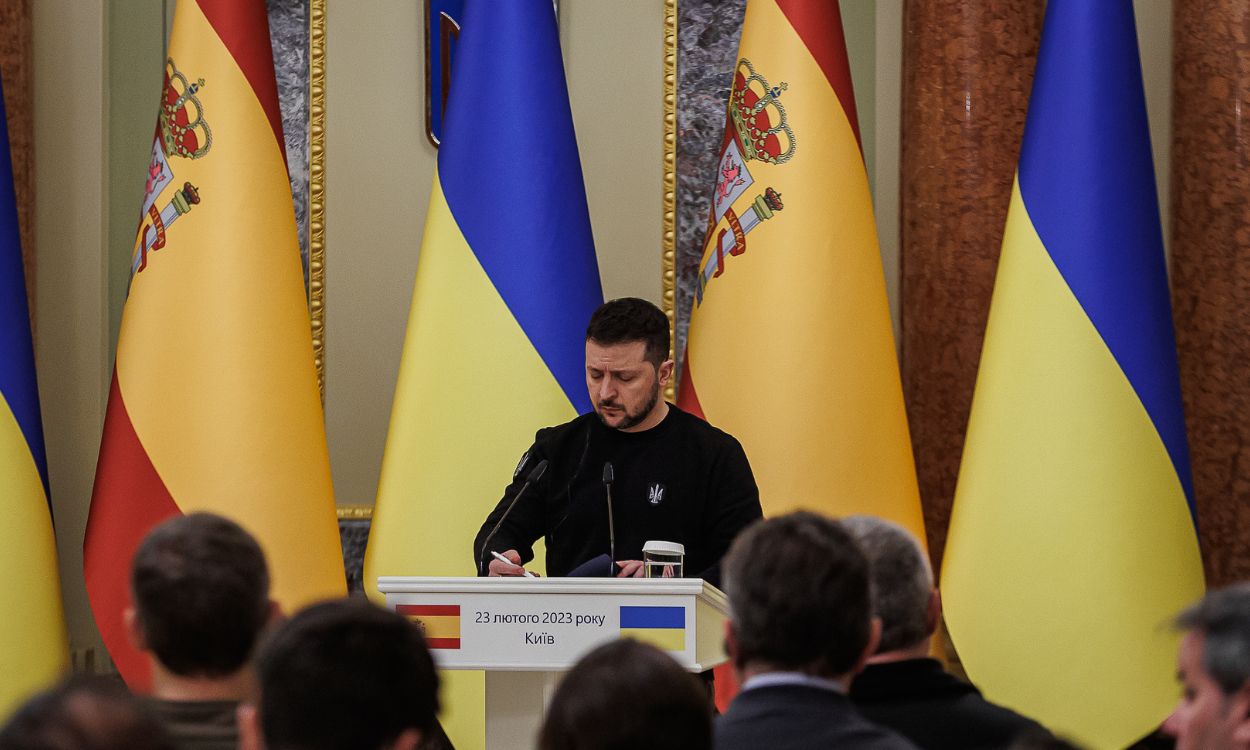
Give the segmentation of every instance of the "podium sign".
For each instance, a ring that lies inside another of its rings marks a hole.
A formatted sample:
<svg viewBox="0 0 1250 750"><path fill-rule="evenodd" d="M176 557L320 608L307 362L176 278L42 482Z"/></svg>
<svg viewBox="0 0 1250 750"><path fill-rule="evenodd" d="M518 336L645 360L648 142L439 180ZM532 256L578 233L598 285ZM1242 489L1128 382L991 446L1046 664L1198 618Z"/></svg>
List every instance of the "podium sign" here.
<svg viewBox="0 0 1250 750"><path fill-rule="evenodd" d="M724 594L700 579L620 579L416 578L379 577L378 589L386 595L387 606L417 622L423 628L439 668L524 671L560 671L569 667L588 651L605 642L628 636L658 646L690 671L702 672L726 660L722 649L723 623L728 611Z"/></svg>
<svg viewBox="0 0 1250 750"><path fill-rule="evenodd" d="M603 643L627 637L656 645L689 671L703 672L726 660L723 648L724 623L729 613L725 594L701 579L599 579L379 577L378 590L385 594L388 607L420 624L439 668L487 671L487 747L515 747L519 737L533 737L561 671L567 670L584 654Z"/></svg>

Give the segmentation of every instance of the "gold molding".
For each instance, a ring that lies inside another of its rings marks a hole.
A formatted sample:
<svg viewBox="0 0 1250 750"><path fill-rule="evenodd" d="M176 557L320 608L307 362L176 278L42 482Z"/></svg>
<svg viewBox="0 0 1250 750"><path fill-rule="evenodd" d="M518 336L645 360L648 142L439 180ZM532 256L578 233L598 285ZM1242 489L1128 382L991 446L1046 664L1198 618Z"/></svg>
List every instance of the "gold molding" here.
<svg viewBox="0 0 1250 750"><path fill-rule="evenodd" d="M373 506L369 506L347 505L349 506L338 506L336 509L336 514L339 521L348 520L372 520L373 510Z"/></svg>
<svg viewBox="0 0 1250 750"><path fill-rule="evenodd" d="M675 358L675 334L676 310L675 306L676 200L676 137L677 41L677 0L665 0L664 7L663 137L662 238L662 308L669 319L670 333L670 359ZM665 389L665 399L676 401L676 380L671 378Z"/></svg>
<svg viewBox="0 0 1250 750"><path fill-rule="evenodd" d="M308 222L309 242L309 308L314 359L319 389L323 405L325 398L325 26L326 0L310 0L309 95L309 200Z"/></svg>

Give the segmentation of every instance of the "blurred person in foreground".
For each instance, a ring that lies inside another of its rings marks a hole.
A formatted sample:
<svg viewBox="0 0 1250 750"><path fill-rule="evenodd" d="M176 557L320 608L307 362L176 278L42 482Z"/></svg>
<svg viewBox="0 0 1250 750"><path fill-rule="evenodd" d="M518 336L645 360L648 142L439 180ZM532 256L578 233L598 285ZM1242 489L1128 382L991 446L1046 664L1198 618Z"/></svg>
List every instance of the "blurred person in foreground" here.
<svg viewBox="0 0 1250 750"><path fill-rule="evenodd" d="M405 618L361 600L345 599L316 604L298 613L271 634L257 656L258 699L239 707L240 749L245 750L410 750L433 746L440 732L436 721L438 680L426 642L417 626Z"/></svg>
<svg viewBox="0 0 1250 750"><path fill-rule="evenodd" d="M211 513L195 513L162 522L148 533L137 550L131 568L132 606L124 612L126 630L133 644L148 657L152 675L152 693L148 706L172 735L179 750L234 750L238 742L236 715L238 704L252 691L253 677L248 661L262 630L278 615L278 606L269 598L269 575L265 557L257 541L234 521Z"/></svg>
<svg viewBox="0 0 1250 750"><path fill-rule="evenodd" d="M976 687L947 673L939 661L930 657L932 637L941 619L941 602L927 555L910 532L895 524L872 516L853 516L842 521L868 559L874 593L874 614L881 622L881 639L863 671L851 682L850 697L860 711L872 721L895 730L925 750L1003 750L1024 733L1049 736L1036 722L984 699Z"/></svg>
<svg viewBox="0 0 1250 750"><path fill-rule="evenodd" d="M562 680L552 699L539 735L538 750L631 750L638 747L653 750L710 750L712 746L711 711L705 687L698 679L683 670L671 657L654 647L628 638L600 646L583 657Z"/></svg>
<svg viewBox="0 0 1250 750"><path fill-rule="evenodd" d="M1245 750L1250 747L1250 583L1242 583L1210 592L1200 601L1176 617L1175 626L1184 633L1178 653L1178 678L1184 687L1177 707L1163 724L1162 731L1176 738L1176 750Z"/></svg>
<svg viewBox="0 0 1250 750"><path fill-rule="evenodd" d="M99 677L72 677L30 699L15 712L0 731L0 750L176 750L173 740L139 699L131 695L118 680Z"/></svg>
<svg viewBox="0 0 1250 750"><path fill-rule="evenodd" d="M799 512L755 523L737 538L726 557L724 578L731 614L726 630L726 647L742 689L715 725L716 750L835 748L881 750L916 750L912 742L863 718L846 695L852 678L875 651L881 624L873 617L868 562L852 537L839 523L810 512Z"/></svg>

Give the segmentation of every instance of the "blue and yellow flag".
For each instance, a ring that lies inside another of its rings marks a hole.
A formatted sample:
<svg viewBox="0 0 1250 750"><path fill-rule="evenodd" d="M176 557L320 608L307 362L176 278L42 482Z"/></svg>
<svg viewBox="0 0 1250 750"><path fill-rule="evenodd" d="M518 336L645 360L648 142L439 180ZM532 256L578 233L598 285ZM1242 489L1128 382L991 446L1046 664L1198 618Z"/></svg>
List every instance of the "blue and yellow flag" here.
<svg viewBox="0 0 1250 750"><path fill-rule="evenodd" d="M1177 694L1173 675L1177 641L1166 626L1169 618L1204 591L1166 270L1131 0L1050 0L1046 18L955 500L941 582L950 634L968 674L992 700L1006 704L1093 748L1120 748L1148 732L1165 717Z"/></svg>
<svg viewBox="0 0 1250 750"><path fill-rule="evenodd" d="M364 570L365 587L375 598L378 575L474 575L472 541L538 427L564 422L591 408L584 380L584 329L602 295L552 3L548 0L521 0L505 3L471 0L466 5L421 252ZM448 673L445 726L458 748L483 744L482 681L478 674Z"/></svg>
<svg viewBox="0 0 1250 750"><path fill-rule="evenodd" d="M54 681L67 666L68 649L48 491L48 475L35 370L33 346L19 235L19 227L2 90L0 86L0 570L6 571L0 589L0 679L0 721L25 698Z"/></svg>

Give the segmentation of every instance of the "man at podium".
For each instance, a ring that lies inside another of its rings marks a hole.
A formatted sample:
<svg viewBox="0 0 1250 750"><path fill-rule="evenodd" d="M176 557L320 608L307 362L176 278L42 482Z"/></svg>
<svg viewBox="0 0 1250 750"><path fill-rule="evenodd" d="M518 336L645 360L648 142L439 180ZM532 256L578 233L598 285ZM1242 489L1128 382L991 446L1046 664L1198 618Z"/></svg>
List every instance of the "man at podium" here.
<svg viewBox="0 0 1250 750"><path fill-rule="evenodd" d="M757 487L744 451L736 439L659 397L673 375L674 363L668 356L670 337L667 317L655 305L635 297L607 301L591 317L585 338L586 382L594 410L565 424L538 430L532 447L521 457L512 481L478 533L474 545L478 572L494 576L526 576L524 565L533 558L532 543L545 537L547 572L553 576L582 575L642 577L642 545L649 540L676 542L685 546L685 575L719 583L719 563L737 532L762 515Z"/></svg>

